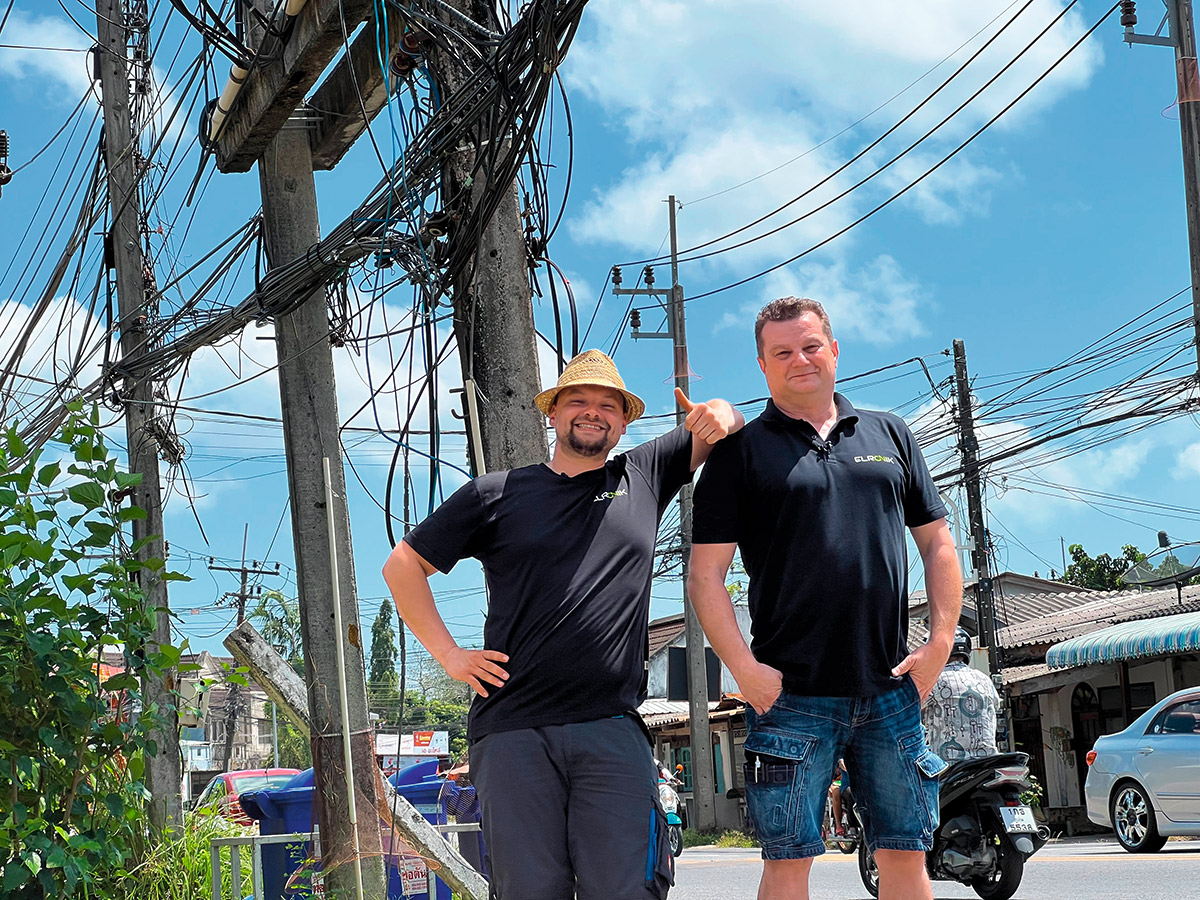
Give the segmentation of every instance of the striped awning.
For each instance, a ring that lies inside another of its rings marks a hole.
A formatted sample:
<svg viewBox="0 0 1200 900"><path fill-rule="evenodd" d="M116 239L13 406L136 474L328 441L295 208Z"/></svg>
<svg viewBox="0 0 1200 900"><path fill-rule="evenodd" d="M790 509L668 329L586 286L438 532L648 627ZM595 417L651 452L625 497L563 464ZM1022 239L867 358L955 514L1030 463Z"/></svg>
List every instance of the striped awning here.
<svg viewBox="0 0 1200 900"><path fill-rule="evenodd" d="M1100 663L1143 658L1200 650L1200 613L1192 612L1151 619L1139 620L1118 624L1055 644L1047 652L1046 661L1051 670Z"/></svg>

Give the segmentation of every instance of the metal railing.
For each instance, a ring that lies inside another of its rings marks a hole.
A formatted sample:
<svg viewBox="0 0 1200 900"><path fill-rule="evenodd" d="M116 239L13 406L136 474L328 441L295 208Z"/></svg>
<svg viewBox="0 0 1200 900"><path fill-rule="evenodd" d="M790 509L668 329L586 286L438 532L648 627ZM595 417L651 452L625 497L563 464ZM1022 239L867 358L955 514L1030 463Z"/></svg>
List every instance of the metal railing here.
<svg viewBox="0 0 1200 900"><path fill-rule="evenodd" d="M211 900L243 900L248 895L243 892L242 849L248 849L251 864L250 895L256 900L264 900L262 849L265 845L313 842L313 858L320 859L320 849L318 829L314 827L313 831L270 835L249 834L243 837L212 838L210 846L211 880ZM480 822L435 825L437 829L446 835L481 831ZM230 877L231 892L228 898L223 893L223 869L220 850L224 847L229 847Z"/></svg>

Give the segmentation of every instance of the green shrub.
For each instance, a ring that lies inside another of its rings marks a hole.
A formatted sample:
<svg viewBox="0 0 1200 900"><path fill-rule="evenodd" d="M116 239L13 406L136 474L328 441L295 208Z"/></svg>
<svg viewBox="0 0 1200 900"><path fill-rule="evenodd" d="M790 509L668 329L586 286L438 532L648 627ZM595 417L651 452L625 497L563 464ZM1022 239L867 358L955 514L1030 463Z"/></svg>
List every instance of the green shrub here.
<svg viewBox="0 0 1200 900"><path fill-rule="evenodd" d="M0 438L0 760L0 897L17 898L91 893L91 885L146 850L149 838L144 819L144 759L158 750L151 736L161 719L156 708L142 708L141 677L161 673L178 663L180 651L167 645L149 653L146 643L154 626L153 610L146 610L139 579L172 578L162 560L138 563L124 533L126 523L145 517L145 511L122 503L142 477L120 471L104 442L96 409L86 415L76 403L50 447L61 450L61 458L43 463L45 448L26 448L14 426ZM123 671L114 672L101 666L106 649L124 655Z"/></svg>
<svg viewBox="0 0 1200 900"><path fill-rule="evenodd" d="M105 900L203 900L211 895L211 869L210 846L213 838L250 836L251 830L220 816L189 815L183 828L158 844L134 866L111 873L109 884L97 884L90 893ZM240 853L242 896L251 894L251 856L248 845ZM223 897L232 897L232 883L229 847L220 849L222 871Z"/></svg>
<svg viewBox="0 0 1200 900"><path fill-rule="evenodd" d="M683 841L684 847L708 846L752 848L759 846L756 840L751 836L741 831L729 829L721 832L703 832L688 828L683 831Z"/></svg>

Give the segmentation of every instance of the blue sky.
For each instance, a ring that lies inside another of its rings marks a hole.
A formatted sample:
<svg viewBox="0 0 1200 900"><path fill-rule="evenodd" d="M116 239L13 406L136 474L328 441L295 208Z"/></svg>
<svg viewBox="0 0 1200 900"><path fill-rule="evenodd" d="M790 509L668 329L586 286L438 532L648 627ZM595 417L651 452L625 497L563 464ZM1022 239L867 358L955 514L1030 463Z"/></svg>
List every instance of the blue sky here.
<svg viewBox="0 0 1200 900"><path fill-rule="evenodd" d="M826 302L839 339L843 377L922 356L937 383L953 372L942 351L963 338L981 402L995 396L1011 375L1046 370L1188 286L1188 255L1173 58L1166 48L1125 46L1113 15L1029 94L933 175L858 226L773 274L687 305L694 395L742 401L766 393L754 358L753 315L766 300L794 292ZM667 233L665 196L678 196L681 246L690 247L741 227L818 183L913 109L1010 19L1014 21L959 77L863 159L742 239L810 211L876 170L980 89L1065 8L1061 0L953 2L742 3L592 0L562 71L574 123L574 178L564 223L549 249L572 283L584 322L596 315L587 345L610 350L622 328L625 303L601 291L611 265L660 254ZM195 579L171 589L181 634L195 646L215 649L233 614L216 599L237 586L231 576L206 572L208 556L235 563L249 523L249 557L282 562L284 577L262 583L295 594L279 425L218 413L279 417L273 346L252 328L240 339L194 357L186 380L171 387L185 399L176 423L190 450L185 473L170 470L166 525L174 565ZM1180 541L1200 538L1200 428L1193 412L1068 457L1069 440L1005 461L990 472L987 500L999 567L1028 573L1062 569L1060 539L1114 555L1125 542L1150 549L1160 528ZM1109 7L1089 0L1075 4L1030 51L928 140L866 184L781 232L680 268L688 297L740 280L818 244L921 176L1040 77ZM83 100L82 121L2 190L0 214L11 267L0 284L0 334L13 334L50 264L21 279L25 263L63 240L38 235L82 148L94 146L94 98ZM89 90L84 53L0 48L0 126L10 133L14 169L52 137ZM393 422L404 392L386 391L353 420L344 440L362 485L349 474L358 588L367 624L385 595L379 571L388 549L381 507L393 444L370 429ZM257 174L211 176L184 237L191 208L171 227L196 167L194 145L155 209L172 259L193 262L258 210ZM946 412L918 366L912 364L846 385L856 405L899 410L917 425L945 421ZM83 48L92 42L64 11L94 29L84 4L18 1L0 37L3 44ZM664 341L635 342L624 336L615 353L625 378L655 415L672 411L670 348ZM325 232L349 213L380 177L375 156L364 143L316 182ZM376 340L363 354L336 351L342 417L368 402L403 347ZM467 563L433 583L452 631L466 643L480 639L484 601L477 565ZM1195 360L1189 331L1176 329L1137 358L1118 342L1078 386L1087 393L1123 382L1139 364L1180 349L1171 366ZM198 45L175 21L159 36L155 70L160 84L173 84ZM981 429L984 454L1020 441L1027 422L1000 413ZM653 588L655 616L680 611L679 581L664 580ZM396 290L376 309L377 322L404 323L411 298ZM558 107L550 186L561 195L565 137ZM465 465L462 437L447 434L441 450L448 465ZM439 392L444 411L459 368L453 357L443 369ZM61 295L57 307L78 326L87 319L75 296ZM51 373L53 340L41 337L46 355L27 374ZM661 418L631 428L631 441L666 428ZM1142 32L1158 26L1155 4L1142 3ZM1188 298L1186 292L1161 308L1179 322ZM544 333L552 334L551 309L545 303L535 311ZM181 101L176 87L159 91L165 110ZM542 352L542 382L553 382L553 356ZM374 129L385 150L392 143L382 115ZM444 465L443 488L450 491L463 477ZM176 129L190 143L197 129L194 116ZM233 297L249 283L244 272L229 277ZM946 469L950 456L940 443L929 458ZM429 470L416 477L422 514ZM13 249L31 219L36 225L14 256ZM173 69L169 58L182 40L186 49ZM1119 395L1107 398L1109 414L1122 408Z"/></svg>

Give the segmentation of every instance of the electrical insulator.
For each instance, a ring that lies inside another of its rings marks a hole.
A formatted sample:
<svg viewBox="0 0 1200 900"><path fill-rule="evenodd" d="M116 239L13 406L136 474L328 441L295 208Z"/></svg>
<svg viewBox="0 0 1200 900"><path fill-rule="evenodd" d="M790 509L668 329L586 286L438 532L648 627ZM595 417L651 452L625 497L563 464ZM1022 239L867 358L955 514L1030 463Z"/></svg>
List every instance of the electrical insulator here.
<svg viewBox="0 0 1200 900"><path fill-rule="evenodd" d="M636 331L641 328L641 319L640 310L634 308L630 314L630 320L632 328Z"/></svg>
<svg viewBox="0 0 1200 900"><path fill-rule="evenodd" d="M7 159L9 154L9 139L6 131L0 129L0 188L9 183L13 177L13 173L7 163Z"/></svg>
<svg viewBox="0 0 1200 900"><path fill-rule="evenodd" d="M613 266L611 273L612 281L614 286L619 288L622 282L622 277L621 268L618 266Z"/></svg>
<svg viewBox="0 0 1200 900"><path fill-rule="evenodd" d="M412 73L416 67L417 61L414 57L406 53L398 52L394 54L389 62L389 70L393 77L399 80L406 80Z"/></svg>
<svg viewBox="0 0 1200 900"><path fill-rule="evenodd" d="M422 52L421 43L421 37L417 32L411 31L406 31L401 38L400 46L403 51L409 55L415 57L420 56Z"/></svg>
<svg viewBox="0 0 1200 900"><path fill-rule="evenodd" d="M1127 27L1131 28L1137 25L1136 3L1132 0L1122 0L1120 5L1121 9L1121 16L1120 23L1122 27Z"/></svg>
<svg viewBox="0 0 1200 900"><path fill-rule="evenodd" d="M648 287L652 287L654 283L654 271L652 266L646 266L644 270L644 279Z"/></svg>

